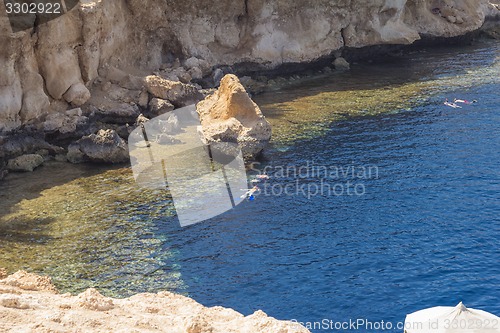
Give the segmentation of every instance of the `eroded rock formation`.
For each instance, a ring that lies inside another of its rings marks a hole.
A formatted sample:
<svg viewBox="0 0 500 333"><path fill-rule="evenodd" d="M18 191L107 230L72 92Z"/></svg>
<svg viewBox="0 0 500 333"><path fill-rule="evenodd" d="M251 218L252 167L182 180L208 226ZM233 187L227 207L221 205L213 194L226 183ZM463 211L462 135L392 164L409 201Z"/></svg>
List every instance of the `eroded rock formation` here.
<svg viewBox="0 0 500 333"><path fill-rule="evenodd" d="M129 158L129 152L125 141L112 129L104 130L103 129L92 135L86 136L70 145L68 149L68 153L67 157L69 162L76 163L86 162L105 163L111 163L111 164L128 162Z"/></svg>
<svg viewBox="0 0 500 333"><path fill-rule="evenodd" d="M244 156L252 158L259 154L270 140L271 136L271 126L262 113L260 109L251 99L239 80L235 75L226 75L221 81L220 88L214 94L209 96L197 105L197 111L200 117L202 127L201 133L206 145L216 142L226 142L237 143L242 150Z"/></svg>
<svg viewBox="0 0 500 333"><path fill-rule="evenodd" d="M189 298L168 292L161 292L157 294L140 294L124 299L114 299L103 296L95 289L89 289L76 296L58 294L49 277L42 277L22 271L6 277L6 272L0 268L0 331L5 332L35 331L40 332L65 332L74 331L97 332L177 332L198 333L202 332L223 333L306 333L310 332L298 323L280 321L270 317L260 310L249 316L245 316L233 310L221 307L208 308Z"/></svg>
<svg viewBox="0 0 500 333"><path fill-rule="evenodd" d="M423 36L454 37L480 28L487 16L499 11L486 0L343 0L337 1L321 0L309 2L275 0L199 1L155 1L133 0L100 1L82 0L80 4L67 14L31 29L13 34L6 15L4 4L0 1L0 115L0 132L15 129L53 113L81 106L85 116L91 112L90 104L105 114L119 110L138 115L139 109L151 109L151 91L145 87L142 78L155 72L172 81L180 81L184 84L207 77L217 81L222 77L220 69L212 75L213 66L252 63L257 68L273 68L283 63L314 61L344 47L360 47L379 44L409 44Z"/></svg>

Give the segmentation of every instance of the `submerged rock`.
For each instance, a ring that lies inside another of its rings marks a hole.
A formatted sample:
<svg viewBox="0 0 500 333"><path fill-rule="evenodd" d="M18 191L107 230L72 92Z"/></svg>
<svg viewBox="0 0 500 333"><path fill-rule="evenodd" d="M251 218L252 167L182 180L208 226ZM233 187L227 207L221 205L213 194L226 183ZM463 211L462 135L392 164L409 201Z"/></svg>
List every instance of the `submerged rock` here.
<svg viewBox="0 0 500 333"><path fill-rule="evenodd" d="M68 147L67 159L72 163L93 162L114 164L127 162L129 159L129 155L127 146L124 140L113 130L109 129L107 130L101 130L96 134L92 134L83 138L72 144Z"/></svg>
<svg viewBox="0 0 500 333"><path fill-rule="evenodd" d="M260 109L251 99L245 89L236 76L231 74L225 76L221 81L221 85L218 91L201 102L197 106L197 111L200 117L202 138L206 144L217 142L225 142L238 143L245 157L250 158L254 158L262 151L269 141L271 137L271 126L262 113Z"/></svg>
<svg viewBox="0 0 500 333"><path fill-rule="evenodd" d="M14 171L27 172L31 172L38 167L44 163L44 159L41 155L35 154L26 154L28 155L23 155L15 158L8 161L7 166L8 170Z"/></svg>

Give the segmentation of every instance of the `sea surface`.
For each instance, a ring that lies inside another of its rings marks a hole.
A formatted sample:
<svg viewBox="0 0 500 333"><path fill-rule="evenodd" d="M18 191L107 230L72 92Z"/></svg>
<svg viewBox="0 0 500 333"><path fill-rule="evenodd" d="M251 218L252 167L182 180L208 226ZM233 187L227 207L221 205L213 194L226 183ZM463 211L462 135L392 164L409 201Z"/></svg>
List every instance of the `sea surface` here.
<svg viewBox="0 0 500 333"><path fill-rule="evenodd" d="M11 271L22 269L49 275L62 291L76 293L93 286L110 296L123 297L139 292L168 290L188 295L204 305L230 307L247 315L259 309L276 318L309 323L318 322L311 332L403 332L395 327L409 313L436 305L455 306L462 300L466 306L485 310L500 316L500 43L481 41L472 46L433 48L370 64L354 64L351 72L300 80L289 87L254 98L273 125L273 141L253 173L265 170L271 177L257 197L214 219L181 229L168 191L139 189L135 184L128 168L111 169L53 163L31 174L14 174L0 185L0 265ZM336 330L333 324L359 320L375 325L386 322L385 330L361 326L356 330ZM478 100L474 104L455 109L443 105L444 99Z"/></svg>

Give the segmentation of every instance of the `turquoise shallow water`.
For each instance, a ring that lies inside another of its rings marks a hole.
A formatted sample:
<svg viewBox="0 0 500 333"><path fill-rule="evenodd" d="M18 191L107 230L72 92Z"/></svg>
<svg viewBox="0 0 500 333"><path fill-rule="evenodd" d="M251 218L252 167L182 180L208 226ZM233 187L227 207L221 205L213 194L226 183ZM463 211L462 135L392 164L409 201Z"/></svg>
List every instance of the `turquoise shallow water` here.
<svg viewBox="0 0 500 333"><path fill-rule="evenodd" d="M55 186L43 186L44 178L13 179L2 184L2 194L15 198L2 215L0 264L12 270L23 268L51 275L63 291L76 292L93 285L109 295L124 296L137 292L167 289L186 294L204 304L231 307L247 315L260 308L273 317L308 322L324 320L345 321L362 318L375 322L402 322L407 313L438 305L454 306L459 302L500 315L500 134L500 49L498 44L488 43L466 48L446 48L413 54L391 63L355 66L351 73L299 83L294 87L258 97L257 101L275 126L275 138L259 168L266 168L273 176L255 202L247 202L227 213L204 223L180 229L168 192L146 192L135 187L128 170L92 171L79 170ZM477 104L458 109L446 108L441 102L454 97L479 100ZM363 327L357 332L374 332ZM278 192L287 189L289 196ZM312 329L316 332L335 331Z"/></svg>

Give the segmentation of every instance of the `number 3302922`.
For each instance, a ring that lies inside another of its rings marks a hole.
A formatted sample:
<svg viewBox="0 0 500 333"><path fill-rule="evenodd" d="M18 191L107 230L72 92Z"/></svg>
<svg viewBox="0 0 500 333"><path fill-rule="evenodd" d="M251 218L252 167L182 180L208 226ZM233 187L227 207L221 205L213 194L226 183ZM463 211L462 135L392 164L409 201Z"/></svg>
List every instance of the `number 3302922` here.
<svg viewBox="0 0 500 333"><path fill-rule="evenodd" d="M5 5L7 14L62 14L61 7L60 3L17 3L11 3L7 2Z"/></svg>

